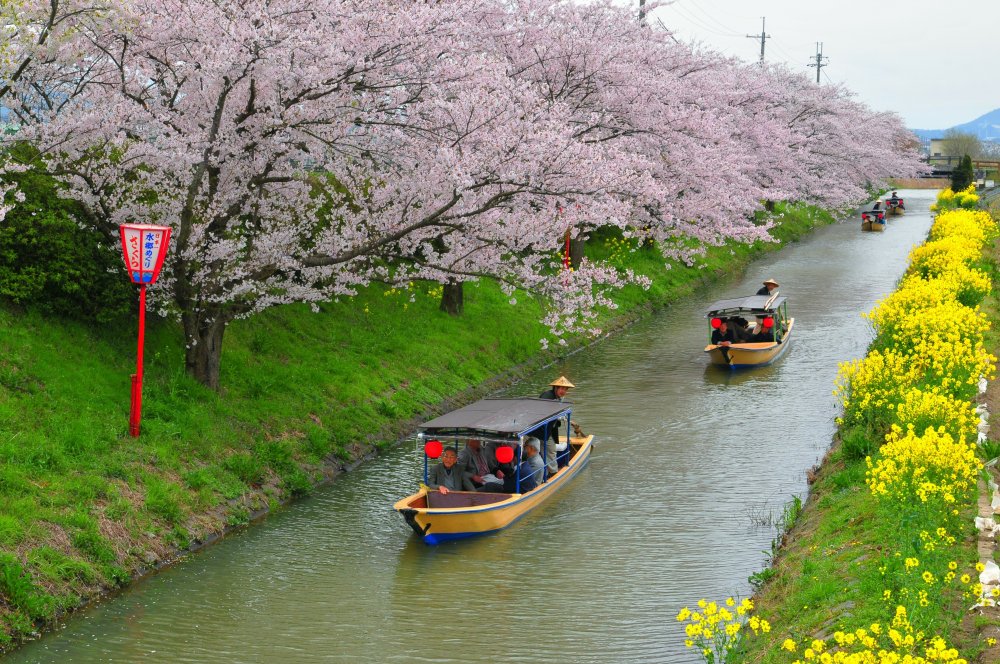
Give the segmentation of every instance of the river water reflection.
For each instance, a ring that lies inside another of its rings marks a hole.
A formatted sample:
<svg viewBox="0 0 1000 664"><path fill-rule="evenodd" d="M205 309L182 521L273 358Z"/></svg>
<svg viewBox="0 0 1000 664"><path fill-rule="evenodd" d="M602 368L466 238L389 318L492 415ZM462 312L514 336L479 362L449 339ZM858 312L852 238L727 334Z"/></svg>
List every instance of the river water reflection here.
<svg viewBox="0 0 1000 664"><path fill-rule="evenodd" d="M580 424L598 439L592 463L575 481L538 510L498 535L431 548L419 543L390 505L419 479L414 446L404 445L251 529L234 536L118 596L71 618L63 628L4 658L6 662L189 662L230 664L238 662L694 662L674 617L681 606L751 591L746 577L761 568L774 531L759 523L777 517L793 495L806 495L805 475L830 445L837 409L832 390L838 362L861 356L872 338L869 326L859 315L893 289L906 264L907 251L926 237L933 192L907 191L908 215L891 219L884 234L861 233L856 218L817 231L811 237L757 263L737 279L707 289L511 390L512 394L536 394L552 377L564 372L579 386L571 395ZM708 332L702 313L709 300L752 293L765 277L776 277L796 319L794 345L776 366L735 374L708 365L701 352Z"/></svg>

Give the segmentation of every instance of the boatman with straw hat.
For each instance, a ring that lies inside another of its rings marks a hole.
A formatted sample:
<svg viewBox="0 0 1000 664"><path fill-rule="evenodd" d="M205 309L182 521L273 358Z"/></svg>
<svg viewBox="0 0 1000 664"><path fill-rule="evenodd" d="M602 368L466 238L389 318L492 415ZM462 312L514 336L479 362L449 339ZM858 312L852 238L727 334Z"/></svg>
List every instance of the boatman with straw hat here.
<svg viewBox="0 0 1000 664"><path fill-rule="evenodd" d="M549 389L542 393L539 398L544 399L560 401L565 397L569 389L576 387L565 376L561 376L549 384Z"/></svg>
<svg viewBox="0 0 1000 664"><path fill-rule="evenodd" d="M545 465L550 476L558 471L557 453L556 446L559 440L559 429L561 421L557 420L548 424L548 441L544 437L544 427L531 433L537 437L545 441ZM569 389L576 387L564 376L560 376L549 384L549 389L541 393L538 398L557 401L562 401Z"/></svg>
<svg viewBox="0 0 1000 664"><path fill-rule="evenodd" d="M773 279L770 278L762 282L764 286L757 291L756 295L770 296L778 294L778 290L779 284Z"/></svg>

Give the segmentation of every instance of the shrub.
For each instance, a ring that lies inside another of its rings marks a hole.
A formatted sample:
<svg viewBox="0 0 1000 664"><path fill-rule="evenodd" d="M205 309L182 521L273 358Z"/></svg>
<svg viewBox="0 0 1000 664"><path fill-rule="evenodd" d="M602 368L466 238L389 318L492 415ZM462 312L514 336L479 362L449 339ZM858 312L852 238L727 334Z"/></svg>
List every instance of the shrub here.
<svg viewBox="0 0 1000 664"><path fill-rule="evenodd" d="M37 169L23 173L8 174L5 181L15 183L24 200L16 203L0 222L0 296L19 304L34 306L44 312L81 320L104 322L126 315L134 309L135 295L124 273L123 261L118 247L97 231L84 229L77 221L85 216L78 203L60 197L60 187L54 179ZM31 160L30 147L15 147L21 161Z"/></svg>

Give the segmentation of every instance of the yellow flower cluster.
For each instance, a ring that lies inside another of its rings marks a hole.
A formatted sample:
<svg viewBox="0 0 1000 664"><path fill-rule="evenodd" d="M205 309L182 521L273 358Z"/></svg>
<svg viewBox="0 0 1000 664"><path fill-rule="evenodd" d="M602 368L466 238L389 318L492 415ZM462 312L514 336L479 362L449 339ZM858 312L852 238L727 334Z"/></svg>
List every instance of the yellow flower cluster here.
<svg viewBox="0 0 1000 664"><path fill-rule="evenodd" d="M752 600L744 599L738 603L734 597L728 597L722 606L704 599L698 601L698 610L692 611L685 606L676 616L677 622L685 622L686 646L697 650L707 662L724 662L726 653L730 651L738 641L745 624L755 634L769 633L771 628L769 622L751 614L753 607Z"/></svg>
<svg viewBox="0 0 1000 664"><path fill-rule="evenodd" d="M922 632L915 630L908 619L905 607L898 606L894 617L889 626L884 628L878 623L873 623L867 628L860 628L850 632L838 631L834 633L832 646L823 640L815 639L801 643L802 652L801 659L795 660L796 664L815 662L822 664L926 664L932 662L949 662L955 664L966 664L966 660L960 657L956 649L948 647L947 643L939 636L927 638ZM787 638L782 645L783 650L797 653L801 645Z"/></svg>
<svg viewBox="0 0 1000 664"><path fill-rule="evenodd" d="M867 316L878 334L872 352L862 360L842 365L835 392L844 404L843 424L863 426L875 439L884 436L894 424L904 427L915 424L917 431L942 427L959 443L971 442L972 430L969 401L974 397L980 376L992 376L996 359L985 350L982 337L989 328L989 320L977 307L992 289L990 276L969 264L980 259L984 245L998 235L997 225L990 216L979 211L956 209L939 214L932 228L930 241L911 252L911 265L898 290L882 301Z"/></svg>
<svg viewBox="0 0 1000 664"><path fill-rule="evenodd" d="M969 187L957 193L947 188L938 195L936 203L930 207L932 211L938 211L949 210L958 208L969 209L973 209L977 207L979 198L975 191L975 185L970 185Z"/></svg>
<svg viewBox="0 0 1000 664"><path fill-rule="evenodd" d="M867 459L866 482L874 495L908 505L916 495L924 504L933 499L951 506L958 498L971 499L982 465L971 445L955 439L941 428L937 430L929 428L920 436L911 427L902 436L897 426L888 437L877 460Z"/></svg>
<svg viewBox="0 0 1000 664"><path fill-rule="evenodd" d="M958 214L944 212L937 216L929 235L931 240L935 240L950 236L959 236L969 239L975 239L982 246L996 237L998 230L997 224L988 212L981 210L965 210Z"/></svg>
<svg viewBox="0 0 1000 664"><path fill-rule="evenodd" d="M895 410L898 421L907 422L915 431L925 431L929 428L937 429L941 428L955 434L958 440L968 442L976 439L978 416L974 408L969 402L959 400L939 392L913 388L905 393ZM898 425L893 425L896 431L900 430Z"/></svg>
<svg viewBox="0 0 1000 664"><path fill-rule="evenodd" d="M879 351L875 350L863 359L841 364L834 393L844 402L844 413L841 423L864 426L870 431L886 431L895 419L894 408L900 403L911 386L917 383L919 375L907 356L892 350Z"/></svg>
<svg viewBox="0 0 1000 664"><path fill-rule="evenodd" d="M982 247L975 239L956 236L947 236L940 239L930 241L912 250L909 257L910 263L910 271L924 277L936 276L946 271L953 265L959 262L965 263L978 259Z"/></svg>

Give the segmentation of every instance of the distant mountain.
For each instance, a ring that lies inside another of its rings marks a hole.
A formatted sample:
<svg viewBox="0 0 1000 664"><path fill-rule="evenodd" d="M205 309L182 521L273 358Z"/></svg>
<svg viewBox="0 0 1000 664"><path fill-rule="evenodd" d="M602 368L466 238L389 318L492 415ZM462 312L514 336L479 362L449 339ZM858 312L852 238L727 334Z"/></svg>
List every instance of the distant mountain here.
<svg viewBox="0 0 1000 664"><path fill-rule="evenodd" d="M966 133L973 134L985 141L995 141L1000 142L1000 107L983 115L969 122L951 127L954 129ZM934 130L922 129L913 129L912 131L923 141L927 141L932 138L941 138L947 130L943 129Z"/></svg>

